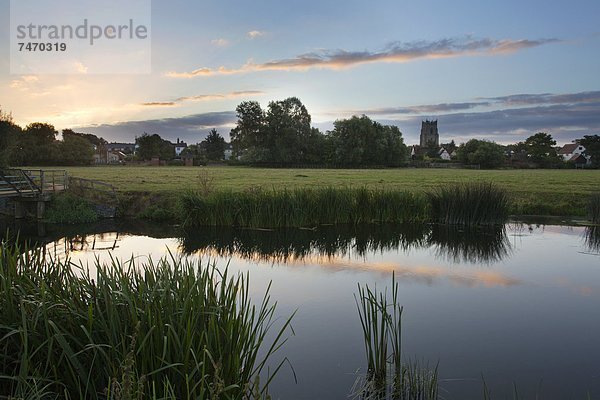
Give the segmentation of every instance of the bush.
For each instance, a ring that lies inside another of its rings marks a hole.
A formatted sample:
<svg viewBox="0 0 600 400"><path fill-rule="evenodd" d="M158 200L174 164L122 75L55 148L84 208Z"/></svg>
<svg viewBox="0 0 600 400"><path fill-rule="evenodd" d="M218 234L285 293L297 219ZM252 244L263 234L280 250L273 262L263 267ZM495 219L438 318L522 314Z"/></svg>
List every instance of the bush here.
<svg viewBox="0 0 600 400"><path fill-rule="evenodd" d="M47 222L61 224L67 224L90 223L98 220L98 216L94 208L94 206L87 201L71 193L66 192L55 196L49 205L46 215Z"/></svg>

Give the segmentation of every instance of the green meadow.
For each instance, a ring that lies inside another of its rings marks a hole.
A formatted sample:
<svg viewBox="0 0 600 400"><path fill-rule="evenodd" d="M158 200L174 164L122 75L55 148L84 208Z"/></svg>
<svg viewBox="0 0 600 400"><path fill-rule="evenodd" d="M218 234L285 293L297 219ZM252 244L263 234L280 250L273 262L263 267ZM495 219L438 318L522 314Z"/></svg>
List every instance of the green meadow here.
<svg viewBox="0 0 600 400"><path fill-rule="evenodd" d="M182 192L188 189L197 190L236 191L280 189L331 187L338 187L404 190L416 193L423 193L444 185L451 185L468 182L491 182L506 190L512 203L510 214L531 215L584 216L591 193L600 189L600 170L498 170L436 169L276 169L222 166L196 167L149 167L127 166L101 166L97 167L67 167L68 172L72 176L103 181L114 185L120 193L141 193L160 196Z"/></svg>

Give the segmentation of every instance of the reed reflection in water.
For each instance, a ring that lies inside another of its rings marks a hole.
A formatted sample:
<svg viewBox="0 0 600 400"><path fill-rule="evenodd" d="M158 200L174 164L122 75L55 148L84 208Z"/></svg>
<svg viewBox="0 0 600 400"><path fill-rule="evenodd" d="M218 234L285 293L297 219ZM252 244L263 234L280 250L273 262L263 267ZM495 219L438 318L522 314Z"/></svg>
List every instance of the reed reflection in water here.
<svg viewBox="0 0 600 400"><path fill-rule="evenodd" d="M593 253L600 255L600 226L591 226L586 228L585 235L585 243L588 250Z"/></svg>
<svg viewBox="0 0 600 400"><path fill-rule="evenodd" d="M500 261L511 253L511 247L504 227L490 227L475 229L467 229L435 224L431 225L419 224L413 225L325 226L314 229L258 230L213 227L196 231L188 231L179 239L182 251L186 253L212 252L221 257L228 257L235 255L245 259L283 263L303 260L309 257L345 257L364 258L368 253L395 250L409 251L434 247L437 258L444 258L456 263L466 262L471 263L488 264Z"/></svg>

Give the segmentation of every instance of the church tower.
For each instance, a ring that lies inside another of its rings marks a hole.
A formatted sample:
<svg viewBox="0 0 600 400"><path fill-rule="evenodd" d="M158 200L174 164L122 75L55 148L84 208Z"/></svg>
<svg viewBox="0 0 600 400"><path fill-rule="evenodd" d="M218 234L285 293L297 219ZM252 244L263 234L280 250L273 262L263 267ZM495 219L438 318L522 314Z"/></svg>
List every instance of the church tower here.
<svg viewBox="0 0 600 400"><path fill-rule="evenodd" d="M433 121L426 120L422 121L422 125L420 137L420 146L423 148L439 148L439 135L438 131L437 120Z"/></svg>

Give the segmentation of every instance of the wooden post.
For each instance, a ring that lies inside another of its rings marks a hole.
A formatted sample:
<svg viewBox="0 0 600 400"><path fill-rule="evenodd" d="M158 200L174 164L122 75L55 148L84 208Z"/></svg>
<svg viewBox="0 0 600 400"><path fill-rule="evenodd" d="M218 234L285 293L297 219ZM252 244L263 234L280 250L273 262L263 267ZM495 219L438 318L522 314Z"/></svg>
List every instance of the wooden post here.
<svg viewBox="0 0 600 400"><path fill-rule="evenodd" d="M37 203L37 219L40 220L44 218L45 210L45 201L43 200L38 200Z"/></svg>
<svg viewBox="0 0 600 400"><path fill-rule="evenodd" d="M44 174L44 170L40 170L40 186L41 194L45 193L44 192L44 186L45 182Z"/></svg>
<svg viewBox="0 0 600 400"><path fill-rule="evenodd" d="M15 219L23 219L24 217L24 206L22 202L18 200L15 200L14 203L14 213Z"/></svg>

